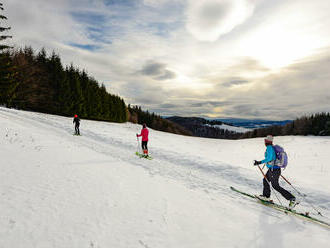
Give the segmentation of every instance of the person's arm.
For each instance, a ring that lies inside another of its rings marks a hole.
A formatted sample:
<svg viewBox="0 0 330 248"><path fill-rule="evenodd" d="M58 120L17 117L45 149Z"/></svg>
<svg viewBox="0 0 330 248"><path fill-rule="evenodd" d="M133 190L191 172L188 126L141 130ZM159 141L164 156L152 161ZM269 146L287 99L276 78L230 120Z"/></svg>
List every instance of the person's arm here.
<svg viewBox="0 0 330 248"><path fill-rule="evenodd" d="M272 147L268 146L266 151L265 158L265 159L261 161L261 164L270 162L270 161L274 160L273 155L273 151Z"/></svg>

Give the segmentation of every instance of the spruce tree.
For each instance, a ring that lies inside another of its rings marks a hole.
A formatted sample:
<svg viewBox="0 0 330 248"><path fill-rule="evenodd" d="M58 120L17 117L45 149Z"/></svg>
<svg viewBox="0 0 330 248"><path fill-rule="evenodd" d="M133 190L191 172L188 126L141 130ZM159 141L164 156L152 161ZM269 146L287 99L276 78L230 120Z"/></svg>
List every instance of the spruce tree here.
<svg viewBox="0 0 330 248"><path fill-rule="evenodd" d="M7 107L11 107L13 105L14 93L17 86L15 82L14 75L15 77L14 69L11 62L10 54L9 50L11 47L5 44L0 44L0 104L3 104L7 106ZM10 30L10 27L2 27L2 23L0 23L0 33ZM0 35L0 40L1 42L9 38L13 37L9 35ZM6 20L8 19L4 15L0 14L0 21ZM4 10L3 5L4 4L0 3L0 10L2 11Z"/></svg>
<svg viewBox="0 0 330 248"><path fill-rule="evenodd" d="M4 49L12 48L10 46L6 45L0 44L0 49L1 53ZM1 35L0 37L0 41L10 38L12 38L12 36L6 35ZM0 26L0 31L1 33L5 31L7 31L11 29L10 27L4 27ZM7 20L7 17L1 14L0 15L0 20ZM0 10L2 11L4 10L3 5L4 4L0 3Z"/></svg>

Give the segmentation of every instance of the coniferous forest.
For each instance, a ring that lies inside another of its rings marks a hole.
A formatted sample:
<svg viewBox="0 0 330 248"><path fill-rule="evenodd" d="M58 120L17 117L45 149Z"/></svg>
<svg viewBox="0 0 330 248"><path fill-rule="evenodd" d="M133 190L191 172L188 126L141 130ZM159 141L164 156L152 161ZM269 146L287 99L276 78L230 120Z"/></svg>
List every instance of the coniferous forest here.
<svg viewBox="0 0 330 248"><path fill-rule="evenodd" d="M85 71L81 71L73 66L72 64L64 68L62 64L59 56L54 53L48 57L44 49L36 54L30 46L23 49L13 50L5 54L14 69L15 73L12 77L12 85L15 86L5 97L1 103L9 107L13 107L19 109L36 111L40 112L67 116L71 116L76 113L82 118L119 122L123 122L127 121L127 117L126 106L124 100L117 96L108 93L103 85L100 86L96 80L89 76Z"/></svg>
<svg viewBox="0 0 330 248"><path fill-rule="evenodd" d="M17 84L14 79L15 73L15 69L12 64L11 61L8 51L11 47L5 44L2 42L13 37L8 34L8 33L11 28L7 26L3 26L2 23L8 18L0 13L0 20L1 21L0 26L0 42L1 40L0 47L0 104L9 103L9 99L14 93L16 89ZM4 4L0 3L0 10L2 11L4 10L3 5Z"/></svg>
<svg viewBox="0 0 330 248"><path fill-rule="evenodd" d="M178 125L162 118L158 115L144 111L139 106L127 107L123 99L107 92L104 85L100 86L96 80L89 76L85 71L81 71L73 66L72 64L64 68L58 55L53 53L48 57L44 48L36 54L30 46L23 49L12 50L3 54L11 66L10 68L14 73L10 74L10 83L2 84L3 88L8 87L7 94L2 94L2 100L0 104L18 109L35 111L45 113L67 116L72 116L77 113L80 118L116 122L124 122L128 121L141 124L146 122L149 127L157 130L186 135L193 135L188 131Z"/></svg>
<svg viewBox="0 0 330 248"><path fill-rule="evenodd" d="M240 138L245 138L264 137L269 134L276 136L291 135L305 135L326 136L330 136L330 113L324 113L320 113L314 114L310 116L305 116L297 119L292 122L287 124L283 126L277 126L277 125L264 128L256 129L252 131L243 134Z"/></svg>
<svg viewBox="0 0 330 248"><path fill-rule="evenodd" d="M64 67L59 56L53 52L49 57L44 49L37 53L30 47L26 47L23 49L15 49L5 44L0 44L0 105L19 109L36 111L46 113L70 116L77 114L82 118L112 121L117 122L123 122L127 121L128 117L127 109L124 100L117 96L108 93L103 85L100 86L97 81L82 71L72 65ZM7 20L6 16L0 14L0 33L5 32L6 35L0 35L0 42L13 37L8 34L10 27L3 27L3 21ZM4 11L3 4L0 4L1 11Z"/></svg>

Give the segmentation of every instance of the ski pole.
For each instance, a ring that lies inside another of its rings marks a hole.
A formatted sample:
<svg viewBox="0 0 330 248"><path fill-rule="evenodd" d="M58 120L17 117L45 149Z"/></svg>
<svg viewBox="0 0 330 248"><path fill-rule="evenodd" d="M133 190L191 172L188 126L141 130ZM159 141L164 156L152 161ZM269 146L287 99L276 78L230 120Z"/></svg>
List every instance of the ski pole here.
<svg viewBox="0 0 330 248"><path fill-rule="evenodd" d="M281 206L283 207L283 205L276 193L275 190L272 185L268 180L262 169L261 169L259 165L258 166L258 167L267 183L270 185L273 190L274 193Z"/></svg>
<svg viewBox="0 0 330 248"><path fill-rule="evenodd" d="M282 178L296 191L299 195L303 197L308 204L321 216L323 216L321 212L316 209L313 205L306 200L306 195L301 193L288 181L285 177L281 175Z"/></svg>
<svg viewBox="0 0 330 248"><path fill-rule="evenodd" d="M139 151L139 139L137 135L137 154Z"/></svg>
<svg viewBox="0 0 330 248"><path fill-rule="evenodd" d="M299 195L304 196L306 195L302 194L296 189L295 188L282 174L281 177L296 191Z"/></svg>

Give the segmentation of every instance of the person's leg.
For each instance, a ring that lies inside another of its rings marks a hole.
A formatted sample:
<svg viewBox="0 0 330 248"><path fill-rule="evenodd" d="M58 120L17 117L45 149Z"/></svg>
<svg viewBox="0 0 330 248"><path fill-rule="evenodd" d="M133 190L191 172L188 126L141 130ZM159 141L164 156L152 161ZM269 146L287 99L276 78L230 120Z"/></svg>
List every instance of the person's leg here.
<svg viewBox="0 0 330 248"><path fill-rule="evenodd" d="M79 125L76 124L75 127L75 133L76 135L80 135L79 129Z"/></svg>
<svg viewBox="0 0 330 248"><path fill-rule="evenodd" d="M270 178L273 188L281 194L285 199L290 200L294 198L295 198L291 193L283 188L279 185L279 178L281 174L281 169L274 169L272 175L272 177Z"/></svg>
<svg viewBox="0 0 330 248"><path fill-rule="evenodd" d="M271 194L270 183L269 184L270 178L269 180L270 176L270 169L269 169L266 174L267 181L264 177L263 182L263 196L267 197L268 198L269 198Z"/></svg>
<svg viewBox="0 0 330 248"><path fill-rule="evenodd" d="M142 141L142 145L143 153L146 155L148 155L148 150L147 145L148 141Z"/></svg>
<svg viewBox="0 0 330 248"><path fill-rule="evenodd" d="M145 141L142 141L141 143L142 145L142 149L144 155L145 153Z"/></svg>
<svg viewBox="0 0 330 248"><path fill-rule="evenodd" d="M142 146L143 155L146 155L146 143L147 142L143 141L141 142Z"/></svg>
<svg viewBox="0 0 330 248"><path fill-rule="evenodd" d="M145 145L146 155L148 155L148 146L147 148L148 141L145 141Z"/></svg>

